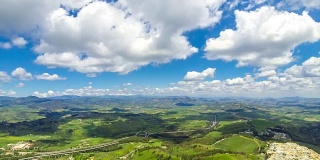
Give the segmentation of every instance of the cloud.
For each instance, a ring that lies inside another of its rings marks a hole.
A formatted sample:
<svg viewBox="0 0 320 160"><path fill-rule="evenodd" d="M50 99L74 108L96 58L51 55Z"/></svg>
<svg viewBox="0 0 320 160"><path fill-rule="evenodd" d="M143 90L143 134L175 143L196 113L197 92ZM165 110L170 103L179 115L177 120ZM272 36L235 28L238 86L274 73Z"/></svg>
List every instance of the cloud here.
<svg viewBox="0 0 320 160"><path fill-rule="evenodd" d="M20 83L17 84L16 87L21 88L25 86L25 84L20 82Z"/></svg>
<svg viewBox="0 0 320 160"><path fill-rule="evenodd" d="M24 47L28 42L22 37L19 37L12 39L10 44L10 42L0 42L0 48L6 49L10 49L13 47L11 46Z"/></svg>
<svg viewBox="0 0 320 160"><path fill-rule="evenodd" d="M258 7L264 5L267 0L251 0L247 1L243 1L242 3L247 5L245 7L244 10L250 10Z"/></svg>
<svg viewBox="0 0 320 160"><path fill-rule="evenodd" d="M16 95L16 92L12 90L8 91L6 91L0 90L0 96L12 96Z"/></svg>
<svg viewBox="0 0 320 160"><path fill-rule="evenodd" d="M64 8L68 10L76 10L82 8L87 5L96 0L60 0Z"/></svg>
<svg viewBox="0 0 320 160"><path fill-rule="evenodd" d="M185 81L200 81L206 79L204 78L209 78L213 77L216 69L214 68L207 68L207 69L201 72L202 73L194 71L188 72L187 73L184 78Z"/></svg>
<svg viewBox="0 0 320 160"><path fill-rule="evenodd" d="M280 1L277 5L278 8L286 8L284 9L288 8L292 10L298 10L302 8L305 8L309 10L312 9L320 9L320 1L318 0L283 0L285 1Z"/></svg>
<svg viewBox="0 0 320 160"><path fill-rule="evenodd" d="M238 77L238 78L231 79L227 79L226 82L226 84L230 86L237 85L241 85L245 84L245 82L243 78Z"/></svg>
<svg viewBox="0 0 320 160"><path fill-rule="evenodd" d="M255 0L253 1L257 4L262 4L266 2L268 0Z"/></svg>
<svg viewBox="0 0 320 160"><path fill-rule="evenodd" d="M304 76L311 77L320 77L320 57L312 57L310 58L302 64L302 72Z"/></svg>
<svg viewBox="0 0 320 160"><path fill-rule="evenodd" d="M297 65L295 65L285 70L284 74L300 78L303 77L320 77L320 57L310 57L309 59L304 62L303 62L301 66Z"/></svg>
<svg viewBox="0 0 320 160"><path fill-rule="evenodd" d="M279 75L270 75L266 80L262 80L254 79L251 75L247 75L244 77L240 77L228 79L220 81L219 80L207 81L181 81L176 84L170 88L174 88L174 93L167 88L161 90L166 94L172 94L172 93L181 95L208 96L218 96L222 97L227 96L254 97L264 97L268 96L273 97L282 97L283 95L290 96L297 96L316 97L320 96L318 91L320 88L319 77L297 77L289 74L279 73Z"/></svg>
<svg viewBox="0 0 320 160"><path fill-rule="evenodd" d="M295 65L291 67L286 69L284 73L290 75L292 75L296 77L302 77L302 68L304 67L301 66Z"/></svg>
<svg viewBox="0 0 320 160"><path fill-rule="evenodd" d="M32 80L33 78L32 74L27 72L24 68L18 67L20 68L17 68L13 71L12 71L11 75L15 77L17 77L21 80Z"/></svg>
<svg viewBox="0 0 320 160"><path fill-rule="evenodd" d="M60 77L59 75L55 74L51 75L48 73L44 73L40 75L36 75L36 77L35 75L36 79L41 80L56 81L54 80L66 80L66 78L64 77Z"/></svg>
<svg viewBox="0 0 320 160"><path fill-rule="evenodd" d="M38 25L42 25L43 21L48 15L54 9L60 5L58 3L51 1L35 0L31 1L25 0L2 0L0 3L0 35L9 37L15 34L22 34L30 32L35 29Z"/></svg>
<svg viewBox="0 0 320 160"><path fill-rule="evenodd" d="M85 96L95 96L112 95L126 95L125 91L118 90L114 91L112 91L108 89L96 89L91 86L88 86L83 88L77 89L66 89L65 91L61 92L55 91L57 92L50 90L46 92L42 93L38 92L40 91L35 91L34 94L35 96L40 97L50 97L68 95ZM122 94L119 92L123 92Z"/></svg>
<svg viewBox="0 0 320 160"><path fill-rule="evenodd" d="M86 77L93 78L97 76L97 74L95 73L88 73L87 72Z"/></svg>
<svg viewBox="0 0 320 160"><path fill-rule="evenodd" d="M132 86L132 83L128 82L128 83L123 84L123 86Z"/></svg>
<svg viewBox="0 0 320 160"><path fill-rule="evenodd" d="M303 66L319 66L320 64L320 57L310 57L309 59L304 62L303 61Z"/></svg>
<svg viewBox="0 0 320 160"><path fill-rule="evenodd" d="M45 24L47 17L54 11L62 6L68 10L75 10L81 8L93 0L52 0L54 1L48 0L31 0L33 1L27 0L0 0L0 36L11 37L17 36L21 34L32 36L37 36L38 32L43 32L42 28Z"/></svg>
<svg viewBox="0 0 320 160"><path fill-rule="evenodd" d="M191 45L183 33L194 29L207 27L219 22L222 12L218 9L224 1L211 1L175 0L177 1L165 0L161 1L155 0L144 0L134 1L120 0L112 4L99 1L92 2L79 10L77 16L69 15L67 11L61 8L56 10L50 14L46 21L47 25L43 28L44 32L39 45L35 47L35 51L40 54L35 61L37 64L41 64L50 67L62 67L91 75L95 73L106 72L116 72L124 74L150 64L156 64L167 63L174 59L185 59L199 50Z"/></svg>
<svg viewBox="0 0 320 160"><path fill-rule="evenodd" d="M8 82L11 81L11 78L6 72L0 71L0 81L4 82Z"/></svg>
<svg viewBox="0 0 320 160"><path fill-rule="evenodd" d="M28 42L22 37L18 37L14 39L12 39L12 44L15 46L21 47L25 46Z"/></svg>
<svg viewBox="0 0 320 160"><path fill-rule="evenodd" d="M256 74L257 77L269 77L277 75L277 72L274 70L262 70L261 72Z"/></svg>
<svg viewBox="0 0 320 160"><path fill-rule="evenodd" d="M238 60L238 67L250 65L255 66L276 68L276 67L285 65L293 61L292 52L293 49L300 44L306 42L315 42L319 40L320 36L320 24L316 22L305 12L301 15L284 11L277 11L272 7L262 7L262 8L249 12L236 10L235 13L237 26L236 30L227 29L227 30L220 32L220 36L216 39L212 38L208 39L206 43L205 52L206 52L205 57L210 60L214 60L221 59L227 61Z"/></svg>
<svg viewBox="0 0 320 160"><path fill-rule="evenodd" d="M318 0L302 0L302 2L306 8L310 8L313 9L311 8L320 9L320 1Z"/></svg>
<svg viewBox="0 0 320 160"><path fill-rule="evenodd" d="M246 83L254 81L251 75L247 75L247 76L243 78L239 77L232 79L227 79L225 82L225 84L229 86L242 85L246 84Z"/></svg>
<svg viewBox="0 0 320 160"><path fill-rule="evenodd" d="M225 4L227 5L229 10L231 10L238 6L240 4L240 0L235 0L233 1L229 1Z"/></svg>
<svg viewBox="0 0 320 160"><path fill-rule="evenodd" d="M4 42L0 42L0 48L6 49L10 49L12 47L10 43L8 42L2 43Z"/></svg>
<svg viewBox="0 0 320 160"><path fill-rule="evenodd" d="M88 96L120 95L126 96L135 95L145 95L150 96L155 95L160 96L177 95L211 97L228 97L232 96L247 97L274 97L293 96L316 97L320 97L320 76L310 76L303 73L305 72L309 72L317 68L320 58L318 57L312 57L299 66L298 65L294 65L284 70L283 72L271 70L266 68L262 69L260 67L260 76L267 80L262 80L259 78L253 78L253 76L249 74L242 77L229 78L224 80L211 80L209 81L201 78L194 81L188 81L184 80L174 83L172 83L170 87L160 88L146 88L136 85L133 87L121 89L95 88L91 86L75 89L70 88L60 92L56 91L56 92L51 91L42 93L36 92L34 95L42 97L67 95ZM196 73L201 74L207 70L200 73L196 71ZM320 73L319 71L314 73Z"/></svg>
<svg viewBox="0 0 320 160"><path fill-rule="evenodd" d="M103 89L93 88L92 86L89 86L85 87L77 89L67 89L63 91L62 92L49 90L49 91L41 93L42 92L36 91L32 94L38 97L50 97L67 95L86 96L103 96L107 95L120 96L129 96L141 94L145 95L149 95L156 94L160 92L162 92L162 90L157 88L153 89L149 88L137 89L125 89L127 88L121 89Z"/></svg>
<svg viewBox="0 0 320 160"><path fill-rule="evenodd" d="M34 92L33 95L41 98L45 98L49 97L60 96L59 92L55 92L51 90L50 90L45 93L41 93L37 91Z"/></svg>

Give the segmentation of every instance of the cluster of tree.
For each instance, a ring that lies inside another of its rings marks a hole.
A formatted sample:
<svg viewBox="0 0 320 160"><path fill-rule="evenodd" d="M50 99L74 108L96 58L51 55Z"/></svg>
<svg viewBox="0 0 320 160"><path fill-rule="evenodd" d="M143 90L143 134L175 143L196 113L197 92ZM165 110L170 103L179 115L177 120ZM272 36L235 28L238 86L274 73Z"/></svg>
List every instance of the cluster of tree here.
<svg viewBox="0 0 320 160"><path fill-rule="evenodd" d="M109 152L119 150L123 148L121 145L113 145L103 148L99 149L99 151L105 152Z"/></svg>

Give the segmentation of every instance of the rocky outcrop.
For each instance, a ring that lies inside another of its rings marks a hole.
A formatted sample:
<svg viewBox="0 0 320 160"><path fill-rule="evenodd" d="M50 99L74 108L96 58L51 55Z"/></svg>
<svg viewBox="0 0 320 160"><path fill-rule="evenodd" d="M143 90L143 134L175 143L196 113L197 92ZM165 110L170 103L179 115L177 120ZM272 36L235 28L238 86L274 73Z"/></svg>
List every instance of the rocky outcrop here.
<svg viewBox="0 0 320 160"><path fill-rule="evenodd" d="M320 160L320 154L319 154L314 151L303 146L299 146L298 144L294 143L271 143L269 146L268 151L267 149L268 160Z"/></svg>

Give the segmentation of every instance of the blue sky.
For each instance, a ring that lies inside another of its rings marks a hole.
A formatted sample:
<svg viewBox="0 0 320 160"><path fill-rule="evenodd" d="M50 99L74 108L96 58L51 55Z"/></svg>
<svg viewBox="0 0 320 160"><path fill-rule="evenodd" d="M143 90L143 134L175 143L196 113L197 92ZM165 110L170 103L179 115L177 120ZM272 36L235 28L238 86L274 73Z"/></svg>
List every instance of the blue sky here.
<svg viewBox="0 0 320 160"><path fill-rule="evenodd" d="M284 97L289 96L320 97L320 2L316 0L276 0L272 1L260 0L231 1L223 0L161 0L121 0L115 1L81 0L59 0L55 1L47 0L1 0L0 5L0 96L31 96L46 97L68 95L91 96L116 95L143 95L158 96L177 95L219 97L237 96L244 97Z"/></svg>

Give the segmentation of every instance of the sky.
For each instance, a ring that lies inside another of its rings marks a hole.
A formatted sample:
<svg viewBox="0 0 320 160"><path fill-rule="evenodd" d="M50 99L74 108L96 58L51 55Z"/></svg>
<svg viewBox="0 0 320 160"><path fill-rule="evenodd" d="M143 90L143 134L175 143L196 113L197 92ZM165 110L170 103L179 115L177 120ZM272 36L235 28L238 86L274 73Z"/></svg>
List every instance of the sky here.
<svg viewBox="0 0 320 160"><path fill-rule="evenodd" d="M169 0L40 0L0 0L0 96L22 97L27 96L50 97L67 95L88 96L123 95L219 97L290 97L295 96L320 98L320 0Z"/></svg>

